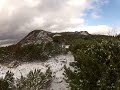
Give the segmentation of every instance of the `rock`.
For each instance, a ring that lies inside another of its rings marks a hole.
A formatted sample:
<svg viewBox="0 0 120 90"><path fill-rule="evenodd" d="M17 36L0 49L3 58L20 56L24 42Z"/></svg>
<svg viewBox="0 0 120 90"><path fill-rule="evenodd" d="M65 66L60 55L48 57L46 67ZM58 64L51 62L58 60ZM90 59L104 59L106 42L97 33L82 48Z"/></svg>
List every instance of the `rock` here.
<svg viewBox="0 0 120 90"><path fill-rule="evenodd" d="M54 41L53 40L50 36L51 33L46 31L40 30L35 30L31 32L24 38L19 42L17 43L19 44L23 46L24 45L33 44L37 44L46 43Z"/></svg>
<svg viewBox="0 0 120 90"><path fill-rule="evenodd" d="M91 35L86 31L80 31L80 34L83 35Z"/></svg>

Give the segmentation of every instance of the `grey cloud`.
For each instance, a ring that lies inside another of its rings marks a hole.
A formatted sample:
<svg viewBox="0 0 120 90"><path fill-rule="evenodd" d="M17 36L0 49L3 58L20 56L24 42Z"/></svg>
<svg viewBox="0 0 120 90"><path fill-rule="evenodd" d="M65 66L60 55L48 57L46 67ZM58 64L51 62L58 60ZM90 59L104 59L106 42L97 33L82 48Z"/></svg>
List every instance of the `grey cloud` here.
<svg viewBox="0 0 120 90"><path fill-rule="evenodd" d="M81 16L84 16L85 12L84 12L89 5L85 5L87 4L89 0L83 0L82 4L80 0L6 0L6 2L4 6L2 7L0 6L1 9L0 14L0 40L11 39L15 40L18 39L18 40L24 37L26 34L35 29L42 29L50 31L62 31L68 28L72 28L77 27L84 24L85 19ZM43 18L43 21L37 21L33 20L36 18ZM73 3L74 1L80 3L75 3L75 5L69 5L68 2L72 2ZM71 19L74 19L72 20L76 22L75 23L71 23ZM80 19L80 22L77 22L74 20L79 19ZM12 6L13 10L13 11L10 9ZM101 0L97 0L99 1Z"/></svg>
<svg viewBox="0 0 120 90"><path fill-rule="evenodd" d="M57 11L63 7L64 7L64 6L68 0L41 0L41 2L38 6L38 9L43 12L49 11L47 12L55 11L53 12ZM42 5L41 6L41 4L42 4Z"/></svg>
<svg viewBox="0 0 120 90"><path fill-rule="evenodd" d="M37 16L37 12L33 7L32 9L30 8L23 7L19 9L14 13L16 14L14 14L10 17L8 18L4 17L5 19L4 20L0 22L0 28L1 26L0 32L1 30L0 39L15 38L19 38L23 32L20 32L20 30L17 30L26 23L29 23L35 15L36 16ZM34 11L31 11L32 10Z"/></svg>

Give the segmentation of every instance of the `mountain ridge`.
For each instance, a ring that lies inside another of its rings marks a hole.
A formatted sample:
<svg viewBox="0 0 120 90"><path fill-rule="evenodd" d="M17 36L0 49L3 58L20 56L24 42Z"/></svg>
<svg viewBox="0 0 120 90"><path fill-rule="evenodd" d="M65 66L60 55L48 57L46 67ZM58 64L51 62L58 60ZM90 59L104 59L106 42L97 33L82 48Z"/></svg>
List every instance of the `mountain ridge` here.
<svg viewBox="0 0 120 90"><path fill-rule="evenodd" d="M21 45L32 44L38 44L45 43L52 42L52 38L48 36L50 35L48 34L52 34L51 33L43 30L35 30L33 31L32 31L19 42L16 44L23 44Z"/></svg>
<svg viewBox="0 0 120 90"><path fill-rule="evenodd" d="M58 37L59 36L60 37L65 33L69 35L72 35L70 34L75 35L81 35L79 36L83 35L87 36L85 35L90 35L87 31L73 32L68 32L54 33L43 30L34 30L30 32L30 33L17 43L18 44L22 45L35 44L41 44L42 43L46 44L47 43L55 41L53 39L54 37Z"/></svg>

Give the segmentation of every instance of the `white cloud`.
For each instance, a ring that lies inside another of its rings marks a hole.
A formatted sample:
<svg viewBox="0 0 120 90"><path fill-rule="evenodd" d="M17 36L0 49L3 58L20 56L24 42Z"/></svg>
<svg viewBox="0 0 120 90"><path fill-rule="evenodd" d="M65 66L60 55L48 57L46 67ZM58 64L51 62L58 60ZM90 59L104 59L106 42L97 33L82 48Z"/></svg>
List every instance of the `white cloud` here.
<svg viewBox="0 0 120 90"><path fill-rule="evenodd" d="M94 11L91 15L93 19L98 19L102 17L95 12Z"/></svg>
<svg viewBox="0 0 120 90"><path fill-rule="evenodd" d="M112 28L108 26L104 25L100 25L96 26L84 26L80 27L72 28L67 29L66 31L87 31L91 34L99 34L108 35L112 33L110 33L112 29Z"/></svg>
<svg viewBox="0 0 120 90"><path fill-rule="evenodd" d="M37 29L42 29L50 31L64 31L70 29L68 28L73 28L70 30L77 30L77 28L85 25L86 21L86 20L82 17L86 15L85 11L88 10L92 9L93 11L97 12L96 8L97 8L104 4L106 0L0 0L0 28L1 26L0 33L0 39L9 39L7 38L13 39L17 39L21 38L26 34L32 30ZM89 26L85 28L87 29L91 28L94 32L94 28ZM93 15L93 17L98 18L97 13ZM104 33L103 31L99 30L97 30L97 32ZM98 26L95 27L97 28ZM105 28L100 28L103 29ZM96 33L96 28L95 30Z"/></svg>
<svg viewBox="0 0 120 90"><path fill-rule="evenodd" d="M91 0L91 9L90 7L91 11L92 9L91 16L93 19L98 19L102 17L100 14L102 11L103 4L104 5L108 4L110 0Z"/></svg>
<svg viewBox="0 0 120 90"><path fill-rule="evenodd" d="M101 34L108 35L110 31L112 28L108 26L104 25L100 25L96 26L89 26L85 28L88 29L89 32L93 34Z"/></svg>

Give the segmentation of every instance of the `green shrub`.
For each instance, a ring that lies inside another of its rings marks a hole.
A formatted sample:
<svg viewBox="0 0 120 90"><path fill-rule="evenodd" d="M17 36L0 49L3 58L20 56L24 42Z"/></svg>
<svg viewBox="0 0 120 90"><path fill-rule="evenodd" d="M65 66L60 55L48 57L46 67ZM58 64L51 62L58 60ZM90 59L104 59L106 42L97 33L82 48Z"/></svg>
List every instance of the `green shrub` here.
<svg viewBox="0 0 120 90"><path fill-rule="evenodd" d="M51 69L50 71L50 68L48 68L45 74L41 72L41 70L30 71L28 75L27 76L27 77L20 76L22 77L18 80L17 81L17 90L37 90L46 89L50 86L52 78L51 74L52 75Z"/></svg>
<svg viewBox="0 0 120 90"><path fill-rule="evenodd" d="M14 60L27 61L33 61L37 60L44 61L48 59L49 57L58 55L59 54L63 53L62 48L62 47L55 43L51 42L50 43L42 44L44 43L40 44L29 44L24 46L18 45L14 45L7 47L1 47L0 50L0 63L6 62ZM7 59L8 61L6 61Z"/></svg>
<svg viewBox="0 0 120 90"><path fill-rule="evenodd" d="M21 76L21 78L16 80L14 79L13 75L14 75L13 73L9 71L7 72L5 77L2 79L0 79L0 90L38 90L45 89L45 90L50 87L52 79L52 73L49 67L44 74L43 72L42 74L41 70L38 70L30 71L28 75L27 73L27 77Z"/></svg>
<svg viewBox="0 0 120 90"><path fill-rule="evenodd" d="M0 79L0 90L14 90L15 86L14 88L14 80L13 75L15 75L11 72L9 70L6 74L6 75L3 80L3 78Z"/></svg>
<svg viewBox="0 0 120 90"><path fill-rule="evenodd" d="M69 68L65 68L65 74L67 83L68 82L71 89L72 90L119 90L120 88L120 46L119 42L113 41L108 41L104 39L100 41L102 42L96 42L92 43L88 41L86 42L84 41L83 43L74 45L71 50L77 62L73 63L75 65L71 65L74 67L74 70L72 70Z"/></svg>

